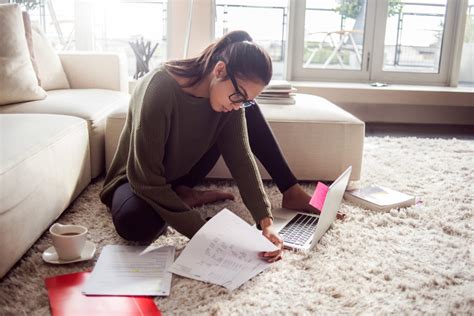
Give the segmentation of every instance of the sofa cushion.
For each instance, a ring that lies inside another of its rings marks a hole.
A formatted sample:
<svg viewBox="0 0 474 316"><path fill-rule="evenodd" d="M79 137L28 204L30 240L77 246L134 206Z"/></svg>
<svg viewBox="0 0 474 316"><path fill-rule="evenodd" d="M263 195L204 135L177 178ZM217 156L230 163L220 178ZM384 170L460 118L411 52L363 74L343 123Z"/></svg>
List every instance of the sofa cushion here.
<svg viewBox="0 0 474 316"><path fill-rule="evenodd" d="M38 71L39 78L41 83L41 87L46 91L58 89L69 89L70 87L68 80L58 55L40 28L37 24L32 24L32 38L34 54Z"/></svg>
<svg viewBox="0 0 474 316"><path fill-rule="evenodd" d="M28 12L24 11L22 13L23 17L23 21L25 30L25 35L27 42L28 49L30 56L31 61L39 84L41 87L41 82L39 76L38 68L36 62L33 46L33 38L31 22Z"/></svg>
<svg viewBox="0 0 474 316"><path fill-rule="evenodd" d="M18 168L19 165L27 166L30 160L34 160L42 151L47 150L51 145L56 143L67 135L76 131L80 131L87 126L83 120L70 116L23 114L9 114L7 115L0 115L0 146L2 154L0 156L0 181L2 189L0 192L0 214L9 210L19 203L36 190L37 186L41 185L42 177L36 177L35 174L52 171L53 170L45 171L45 166L38 165L25 168ZM59 161L64 157L57 157Z"/></svg>
<svg viewBox="0 0 474 316"><path fill-rule="evenodd" d="M35 114L1 114L0 119L0 194L0 278L4 275L8 270L29 248L90 182L90 167L87 121L71 116Z"/></svg>
<svg viewBox="0 0 474 316"><path fill-rule="evenodd" d="M29 54L21 10L17 4L4 4L0 6L0 105L26 101L44 99L47 93L38 85L38 81Z"/></svg>
<svg viewBox="0 0 474 316"><path fill-rule="evenodd" d="M109 114L117 108L123 107L127 105L129 101L129 95L124 93L110 90L94 89L65 89L63 90L52 90L48 92L48 98L44 100L20 103L0 107L0 113L33 113L54 114L69 115L78 117L87 121L89 130L90 144L90 155L92 171L92 177L97 177L103 171L105 158L105 142L104 137L106 118Z"/></svg>
<svg viewBox="0 0 474 316"><path fill-rule="evenodd" d="M128 104L129 95L117 91L97 89L62 89L48 92L48 98L44 100L25 102L4 106L0 108L0 113L32 113L55 114L69 115L79 117L88 121L90 125L94 125L96 121L102 120L111 112L119 106L124 104Z"/></svg>

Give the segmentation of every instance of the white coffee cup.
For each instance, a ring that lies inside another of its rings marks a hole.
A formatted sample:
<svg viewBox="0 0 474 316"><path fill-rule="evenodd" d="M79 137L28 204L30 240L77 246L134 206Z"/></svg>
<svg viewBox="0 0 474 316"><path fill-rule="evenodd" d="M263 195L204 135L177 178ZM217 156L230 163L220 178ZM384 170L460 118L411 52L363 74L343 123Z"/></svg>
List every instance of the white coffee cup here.
<svg viewBox="0 0 474 316"><path fill-rule="evenodd" d="M50 227L49 231L52 237L53 245L56 250L59 259L67 261L74 260L80 258L83 249L86 241L86 237L88 230L86 227L79 225L63 225L59 223L56 223Z"/></svg>

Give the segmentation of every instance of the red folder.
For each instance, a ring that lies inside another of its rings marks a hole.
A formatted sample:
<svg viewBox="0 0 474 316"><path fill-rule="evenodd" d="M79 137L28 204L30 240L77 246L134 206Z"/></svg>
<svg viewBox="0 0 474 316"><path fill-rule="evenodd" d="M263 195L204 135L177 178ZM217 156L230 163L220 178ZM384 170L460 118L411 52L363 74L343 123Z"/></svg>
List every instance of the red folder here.
<svg viewBox="0 0 474 316"><path fill-rule="evenodd" d="M82 288L90 274L90 272L75 273L46 278L45 283L48 292L52 316L69 315L67 316L84 315L90 316L97 315L157 315L162 315L151 297L129 296L87 296L81 293Z"/></svg>

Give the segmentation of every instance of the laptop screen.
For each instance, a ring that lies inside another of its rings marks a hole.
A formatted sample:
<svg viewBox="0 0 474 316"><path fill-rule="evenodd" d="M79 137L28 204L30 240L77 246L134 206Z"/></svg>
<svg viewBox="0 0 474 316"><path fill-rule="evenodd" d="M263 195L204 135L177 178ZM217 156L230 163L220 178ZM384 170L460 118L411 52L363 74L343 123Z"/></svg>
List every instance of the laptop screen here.
<svg viewBox="0 0 474 316"><path fill-rule="evenodd" d="M324 203L323 209L320 216L319 215L319 220L311 246L313 246L323 235L335 220L340 205L345 191L348 184L352 169L351 165L337 178L329 188Z"/></svg>

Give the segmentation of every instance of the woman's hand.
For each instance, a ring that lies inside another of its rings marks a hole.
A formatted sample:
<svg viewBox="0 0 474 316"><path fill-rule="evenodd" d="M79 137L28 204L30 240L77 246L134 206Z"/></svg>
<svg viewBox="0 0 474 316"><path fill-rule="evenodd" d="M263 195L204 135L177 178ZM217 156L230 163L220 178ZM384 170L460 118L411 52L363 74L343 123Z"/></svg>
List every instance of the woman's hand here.
<svg viewBox="0 0 474 316"><path fill-rule="evenodd" d="M270 263L276 262L282 258L283 241L276 231L274 230L273 225L273 220L268 217L260 220L260 225L262 229L262 234L275 245L280 249L270 252L261 252L260 257Z"/></svg>

